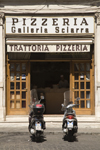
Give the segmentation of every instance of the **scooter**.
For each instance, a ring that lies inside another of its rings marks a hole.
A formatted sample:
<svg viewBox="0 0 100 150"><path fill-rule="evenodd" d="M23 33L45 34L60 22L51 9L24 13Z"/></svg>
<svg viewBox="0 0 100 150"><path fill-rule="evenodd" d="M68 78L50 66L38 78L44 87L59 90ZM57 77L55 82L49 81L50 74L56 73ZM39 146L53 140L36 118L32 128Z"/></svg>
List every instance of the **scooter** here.
<svg viewBox="0 0 100 150"><path fill-rule="evenodd" d="M71 101L70 103L71 104L69 104L65 107L63 103L62 106L62 110L64 110L64 114L62 128L63 132L68 135L69 140L71 140L73 135L76 133L77 133L78 129L78 125L76 115L75 110L73 110L73 107L75 107L79 105L80 104L76 104L80 99L78 96L75 102L75 103L74 105Z"/></svg>
<svg viewBox="0 0 100 150"><path fill-rule="evenodd" d="M30 109L31 107L31 112L29 116L29 128L28 126L29 131L32 136L31 138L33 139L31 140L36 139L38 142L40 140L43 135L45 128L45 122L43 116L43 112L44 114L45 109L44 105L40 103L42 101L40 100L39 102L35 102L35 104L33 105L29 105Z"/></svg>

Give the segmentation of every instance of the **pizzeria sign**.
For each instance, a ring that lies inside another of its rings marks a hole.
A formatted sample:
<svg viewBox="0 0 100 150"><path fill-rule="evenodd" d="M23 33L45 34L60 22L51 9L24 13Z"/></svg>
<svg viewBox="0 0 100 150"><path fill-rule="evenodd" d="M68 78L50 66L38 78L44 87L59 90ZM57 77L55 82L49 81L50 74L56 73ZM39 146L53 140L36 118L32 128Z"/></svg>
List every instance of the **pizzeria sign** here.
<svg viewBox="0 0 100 150"><path fill-rule="evenodd" d="M64 52L62 53L66 52L64 53L69 52L90 52L90 45L78 45L80 44L72 45L74 44L70 45L26 45L20 44L22 45L16 45L8 44L7 47L7 52L25 52L23 53L27 52L40 53L53 53L53 52L57 53L61 52L59 53Z"/></svg>
<svg viewBox="0 0 100 150"><path fill-rule="evenodd" d="M11 17L7 16L6 19L6 34L39 34L72 34L84 34L94 33L94 17L90 16L77 16L67 17L69 16L59 17L60 16L56 17L20 17L22 16L18 17L17 16Z"/></svg>

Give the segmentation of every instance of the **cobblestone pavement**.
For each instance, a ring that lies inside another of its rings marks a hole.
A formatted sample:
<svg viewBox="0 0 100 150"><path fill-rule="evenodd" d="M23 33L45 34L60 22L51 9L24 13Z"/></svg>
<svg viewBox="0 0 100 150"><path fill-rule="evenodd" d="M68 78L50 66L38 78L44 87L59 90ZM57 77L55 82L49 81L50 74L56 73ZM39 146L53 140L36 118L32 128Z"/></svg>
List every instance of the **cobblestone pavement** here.
<svg viewBox="0 0 100 150"><path fill-rule="evenodd" d="M71 142L68 142L67 136L66 138L65 138L63 133L45 133L44 138L39 142L34 141L36 140L31 141L30 134L26 133L22 133L18 132L20 133L0 133L0 150L100 150L100 134L79 134L75 137L73 138Z"/></svg>

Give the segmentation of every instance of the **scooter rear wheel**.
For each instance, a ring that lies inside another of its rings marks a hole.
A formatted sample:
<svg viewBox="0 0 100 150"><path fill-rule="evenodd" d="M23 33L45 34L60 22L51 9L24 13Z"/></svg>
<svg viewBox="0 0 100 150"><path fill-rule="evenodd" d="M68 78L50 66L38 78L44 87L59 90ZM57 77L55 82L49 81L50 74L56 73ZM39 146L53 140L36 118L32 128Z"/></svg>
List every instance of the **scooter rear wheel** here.
<svg viewBox="0 0 100 150"><path fill-rule="evenodd" d="M36 141L40 141L41 140L41 136L39 132L37 132L36 135Z"/></svg>
<svg viewBox="0 0 100 150"><path fill-rule="evenodd" d="M68 140L71 141L73 137L73 130L68 130Z"/></svg>

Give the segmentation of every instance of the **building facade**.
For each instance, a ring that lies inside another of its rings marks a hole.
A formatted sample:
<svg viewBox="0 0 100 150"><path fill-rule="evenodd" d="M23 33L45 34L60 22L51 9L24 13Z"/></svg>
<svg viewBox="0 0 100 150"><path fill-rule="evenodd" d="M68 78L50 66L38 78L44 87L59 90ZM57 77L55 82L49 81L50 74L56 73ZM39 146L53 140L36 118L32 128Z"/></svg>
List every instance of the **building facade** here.
<svg viewBox="0 0 100 150"><path fill-rule="evenodd" d="M99 50L100 44L99 40L100 34L100 5L99 1L95 1L91 0L89 3L85 0L83 3L79 0L69 1L70 0L65 1L67 2L58 0L54 1L40 1L36 2L26 1L25 0L24 5L22 1L11 1L1 0L0 7L0 56L1 60L0 67L0 119L5 120L7 115L27 115L29 112L28 104L29 105L31 101L42 98L46 107L46 114L61 114L61 104L63 100L70 101L75 101L77 97L80 97L79 107L75 108L77 115L95 115L96 120L100 120L100 111L99 113L100 105L100 76L99 57L100 53ZM67 86L63 88L59 87L59 81L62 74L67 81Z"/></svg>

